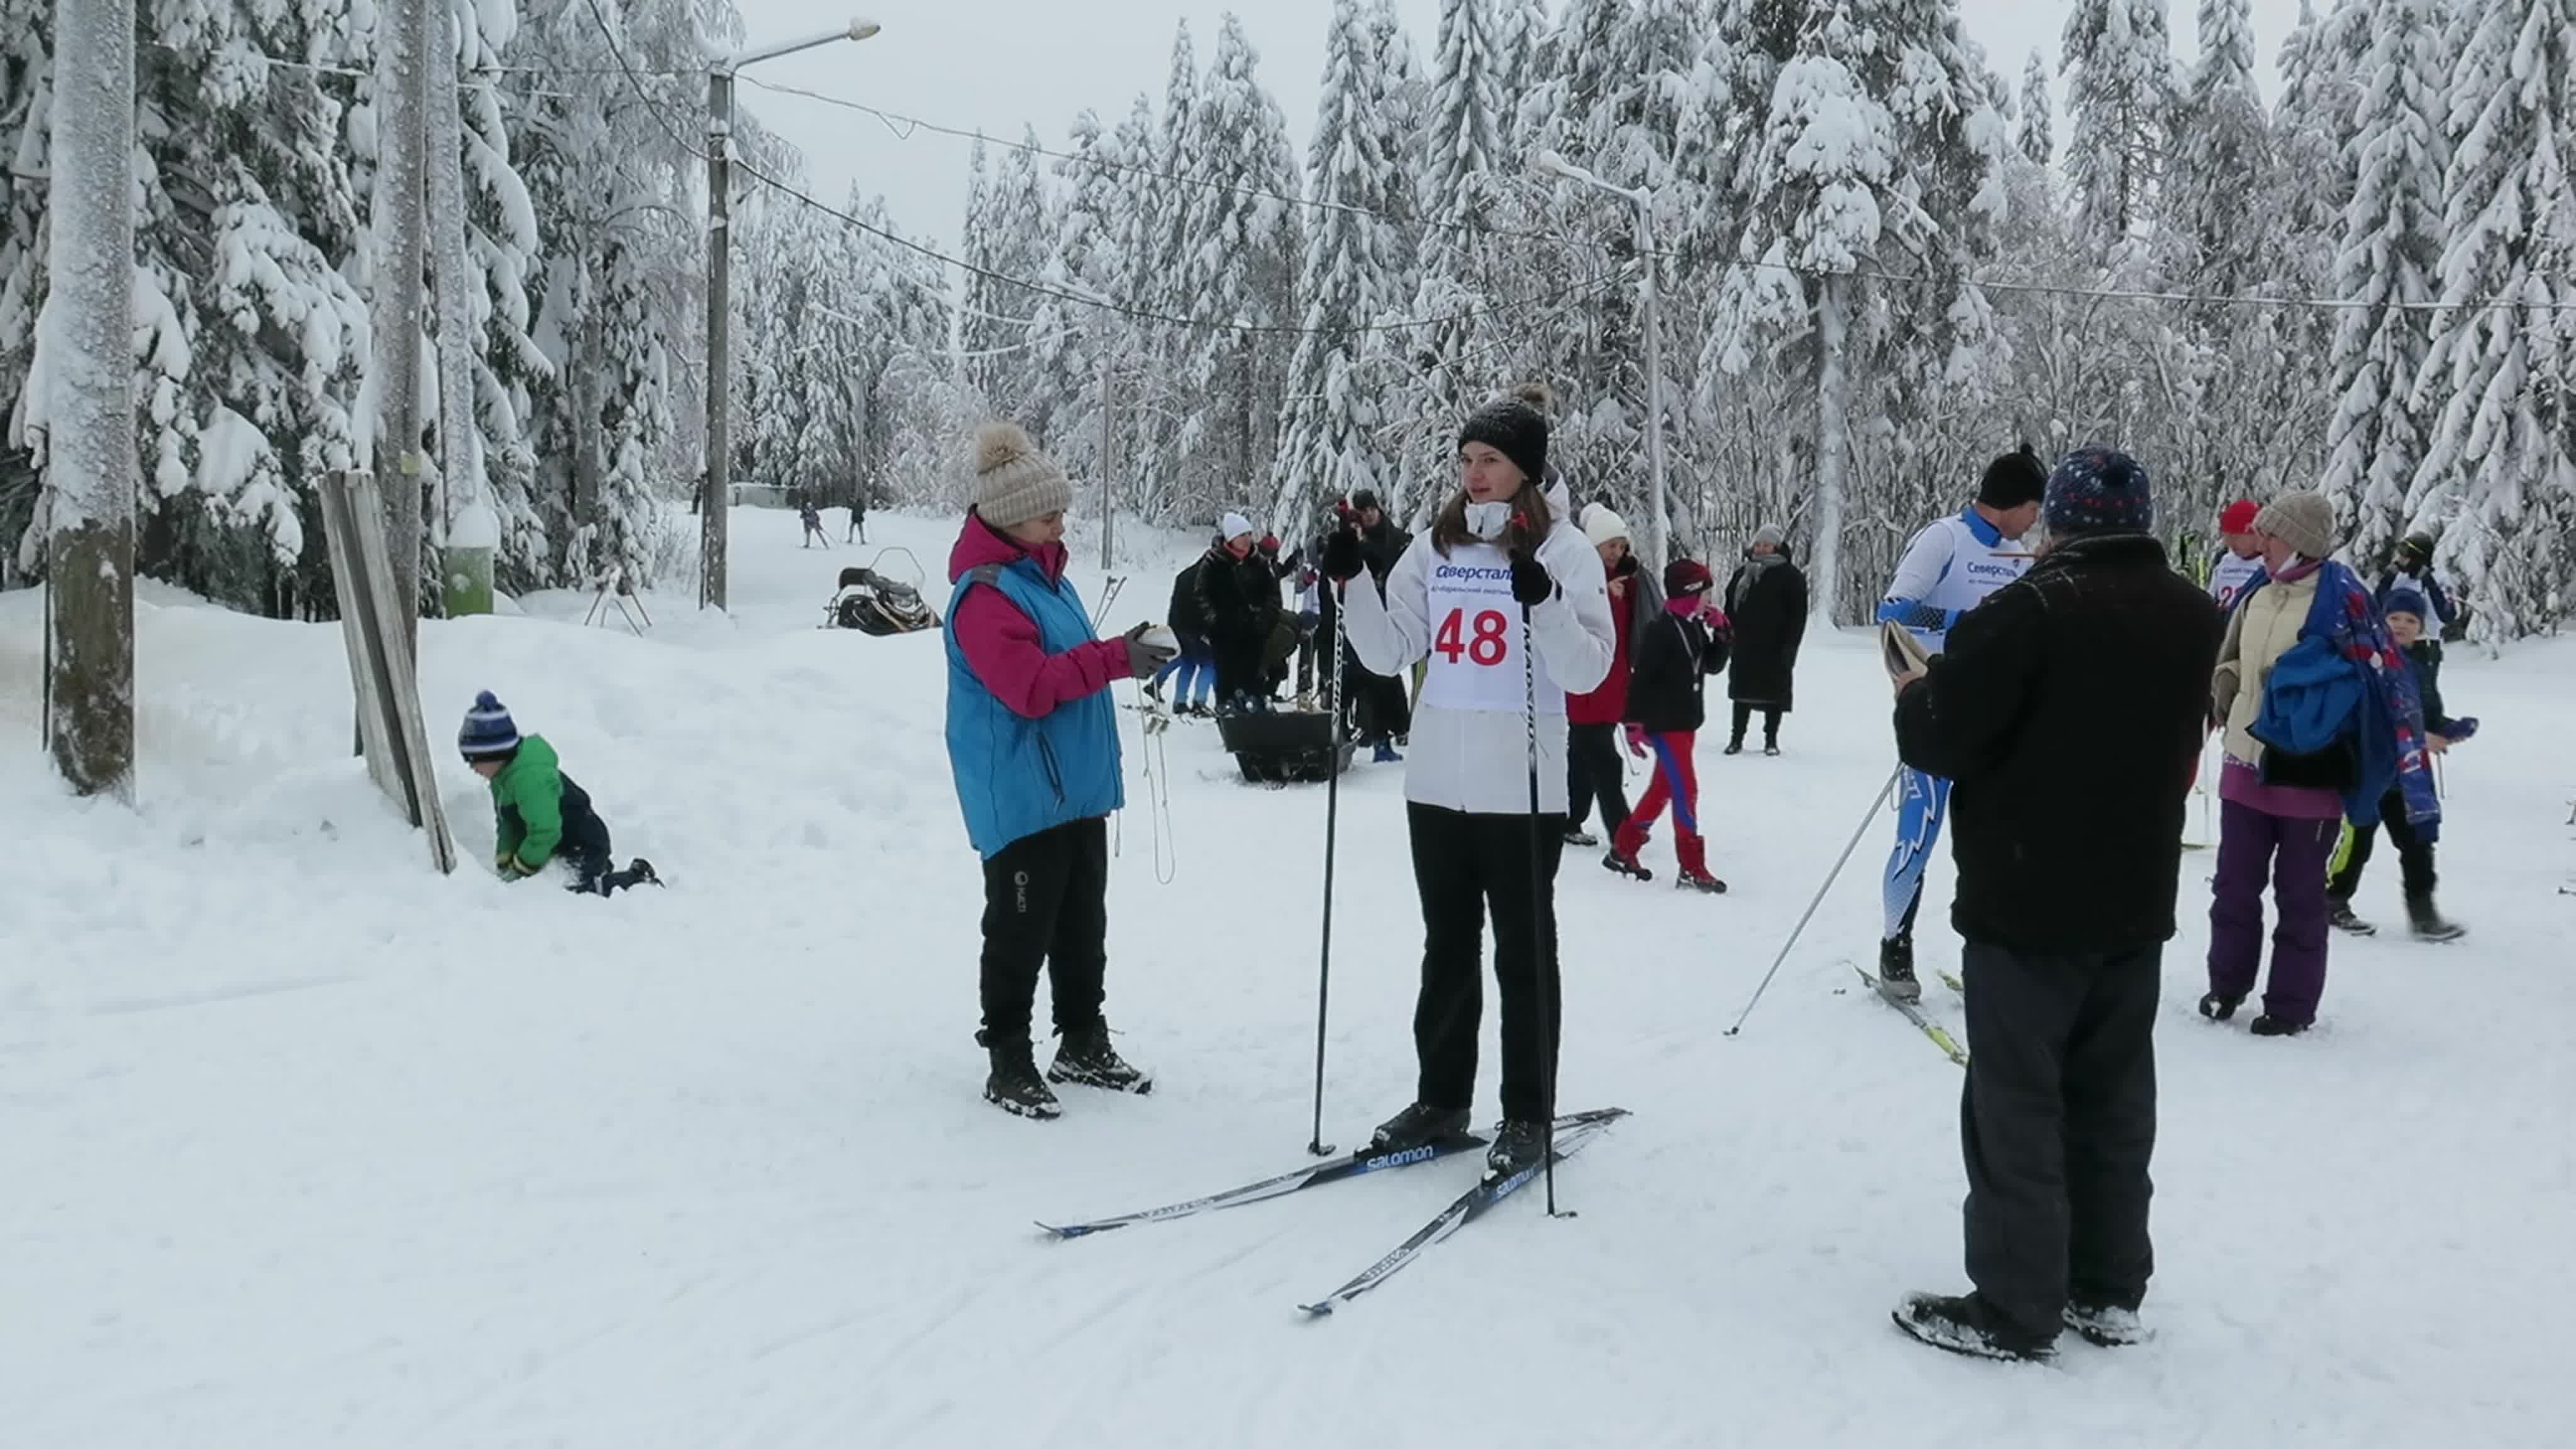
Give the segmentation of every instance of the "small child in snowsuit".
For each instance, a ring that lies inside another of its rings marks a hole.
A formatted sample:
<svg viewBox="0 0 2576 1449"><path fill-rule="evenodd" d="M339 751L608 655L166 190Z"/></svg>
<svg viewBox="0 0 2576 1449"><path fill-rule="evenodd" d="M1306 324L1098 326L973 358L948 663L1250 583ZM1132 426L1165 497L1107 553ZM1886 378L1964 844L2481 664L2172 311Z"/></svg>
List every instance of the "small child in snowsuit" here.
<svg viewBox="0 0 2576 1449"><path fill-rule="evenodd" d="M2382 823L2399 850L2404 892L2412 933L2421 940L2450 941L2465 935L2465 929L2441 916L2433 900L2437 880L2433 844L2422 839L2410 823L2401 791L2394 786L2382 798L2379 822L2346 826L2330 869L2328 890L2329 918L2336 927L2357 935L2373 934L2377 928L2353 914L2351 904ZM2448 718L2438 687L2443 646L2424 632L2432 616L2425 595L2402 584L2388 592L2381 609L2393 641L2403 650L2421 702L2428 751L2437 756L2475 733L2477 720Z"/></svg>
<svg viewBox="0 0 2576 1449"><path fill-rule="evenodd" d="M1714 581L1708 568L1694 560L1676 559L1665 568L1666 613L1646 629L1636 646L1628 692L1628 729L1631 748L1651 748L1655 772L1645 795L1617 833L1603 864L1612 871L1648 881L1652 874L1637 858L1668 801L1674 810L1678 887L1722 894L1727 886L1706 869L1704 842L1698 828L1694 736L1705 721L1704 680L1724 668L1732 641L1727 619L1707 597Z"/></svg>
<svg viewBox="0 0 2576 1449"><path fill-rule="evenodd" d="M650 863L639 857L623 870L614 870L609 830L593 808L588 794L560 769L556 752L541 735L520 736L509 713L488 690L479 694L460 731L459 748L469 766L491 786L497 824L494 867L506 882L532 877L560 858L572 875L565 888L576 892L605 895L641 884L661 884Z"/></svg>

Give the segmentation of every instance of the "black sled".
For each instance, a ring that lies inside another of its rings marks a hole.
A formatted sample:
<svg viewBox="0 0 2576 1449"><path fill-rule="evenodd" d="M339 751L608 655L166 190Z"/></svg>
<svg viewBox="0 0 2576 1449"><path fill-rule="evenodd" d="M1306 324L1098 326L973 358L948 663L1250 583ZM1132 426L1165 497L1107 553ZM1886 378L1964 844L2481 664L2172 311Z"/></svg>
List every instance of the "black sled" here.
<svg viewBox="0 0 2576 1449"><path fill-rule="evenodd" d="M1350 741L1334 743L1332 714L1322 711L1276 711L1222 715L1217 720L1223 747L1234 756L1245 781L1257 784L1321 783L1349 767L1356 746Z"/></svg>

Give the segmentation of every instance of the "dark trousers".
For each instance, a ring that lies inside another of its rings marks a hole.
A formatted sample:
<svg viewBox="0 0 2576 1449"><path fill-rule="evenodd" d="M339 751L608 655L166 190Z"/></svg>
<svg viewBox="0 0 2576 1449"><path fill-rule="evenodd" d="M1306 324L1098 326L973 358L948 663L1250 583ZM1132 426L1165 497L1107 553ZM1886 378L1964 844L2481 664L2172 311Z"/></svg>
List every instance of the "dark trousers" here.
<svg viewBox="0 0 2576 1449"><path fill-rule="evenodd" d="M1764 717L1764 737L1766 745L1777 745L1782 712L1777 706L1759 706L1744 702L1736 702L1733 706L1733 717L1731 743L1742 745L1753 713L1759 707Z"/></svg>
<svg viewBox="0 0 2576 1449"><path fill-rule="evenodd" d="M1483 926L1490 912L1495 938L1495 973L1501 997L1502 1109L1505 1119L1539 1121L1549 1116L1562 1021L1553 885L1563 846L1564 817L1503 815L1468 814L1415 803L1407 805L1411 850L1426 930L1422 979L1414 1026L1419 1066L1418 1102L1446 1109L1472 1109L1481 1023ZM1533 850L1540 890L1533 896Z"/></svg>
<svg viewBox="0 0 2576 1449"><path fill-rule="evenodd" d="M1598 801L1607 838L1615 838L1632 814L1625 793L1625 764L1619 739L1619 726L1612 724L1574 724L1569 726L1568 774L1569 778L1569 824L1577 829L1587 824L1594 802Z"/></svg>
<svg viewBox="0 0 2576 1449"><path fill-rule="evenodd" d="M1215 665L1217 694L1220 708L1243 699L1269 697L1263 654L1266 636L1239 628L1234 632L1212 636L1211 644Z"/></svg>
<svg viewBox="0 0 2576 1449"><path fill-rule="evenodd" d="M1098 1024L1104 996L1108 835L1106 820L1092 819L1062 825L1015 841L984 863L986 899L981 960L982 1029L978 1042L1004 1049L1029 1042L1037 980L1043 964L1050 980L1054 1024L1059 1035L1070 1036Z"/></svg>
<svg viewBox="0 0 2576 1449"><path fill-rule="evenodd" d="M2383 823L2399 851L2404 894L2410 902L2432 900L2437 882L2433 846L2423 840L2408 820L2402 792L2391 790L2381 798L2379 821L2348 827L2341 850L2336 855L2327 894L2335 901L2348 902L2356 892L2365 869L2373 854L2377 833Z"/></svg>
<svg viewBox="0 0 2576 1449"><path fill-rule="evenodd" d="M1409 734L1411 707L1405 681L1399 677L1374 674L1360 664L1354 652L1346 651L1344 690L1349 699L1350 729L1359 739L1374 742Z"/></svg>
<svg viewBox="0 0 2576 1449"><path fill-rule="evenodd" d="M2114 954L2036 955L1969 941L1963 965L1970 1058L1961 1109L1963 1151L1969 1187L1965 1210L1966 1264L1979 1296L2015 1331L2054 1338L2065 1303L2137 1309L2154 1267L2148 1229L2156 1107L2153 1029L2160 995L2160 944Z"/></svg>

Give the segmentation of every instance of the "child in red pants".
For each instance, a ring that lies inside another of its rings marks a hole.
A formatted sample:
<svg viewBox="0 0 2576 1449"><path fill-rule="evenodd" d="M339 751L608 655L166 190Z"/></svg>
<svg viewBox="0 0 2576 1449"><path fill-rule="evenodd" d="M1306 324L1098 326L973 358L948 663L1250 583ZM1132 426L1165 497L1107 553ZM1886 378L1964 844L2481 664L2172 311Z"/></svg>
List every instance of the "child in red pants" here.
<svg viewBox="0 0 2576 1449"><path fill-rule="evenodd" d="M1652 754L1655 770L1648 790L1614 840L1604 866L1643 881L1653 877L1638 859L1651 830L1669 802L1674 812L1679 888L1722 894L1727 885L1707 871L1697 817L1698 796L1693 752L1696 733L1704 722L1703 682L1725 666L1732 636L1726 618L1708 596L1713 580L1707 567L1691 559L1677 559L1665 567L1666 610L1637 643L1628 698L1628 729L1631 748Z"/></svg>

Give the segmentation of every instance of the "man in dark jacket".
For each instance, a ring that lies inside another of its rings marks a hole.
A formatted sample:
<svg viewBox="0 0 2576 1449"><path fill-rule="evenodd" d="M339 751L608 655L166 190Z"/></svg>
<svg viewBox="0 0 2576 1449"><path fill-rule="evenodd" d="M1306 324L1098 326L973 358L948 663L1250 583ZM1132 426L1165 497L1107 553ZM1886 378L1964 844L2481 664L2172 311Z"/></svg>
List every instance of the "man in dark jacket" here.
<svg viewBox="0 0 2576 1449"><path fill-rule="evenodd" d="M2048 480L2044 504L2050 544L2034 568L1961 617L1927 672L1901 678L1894 725L1905 764L1954 782L1955 926L1963 937L1970 1062L1960 1116L1967 1176L1966 1261L1976 1291L1961 1298L1911 1294L1894 1314L1900 1327L1939 1348L1994 1357L2046 1357L2064 1324L2097 1344L2134 1342L2152 1261L2147 1221L2156 1098L2152 1042L2163 944L2173 936L2185 797L2197 766L2222 623L2201 592L2171 568L2156 538L2147 471L2124 454L2094 449L2067 456Z"/></svg>

